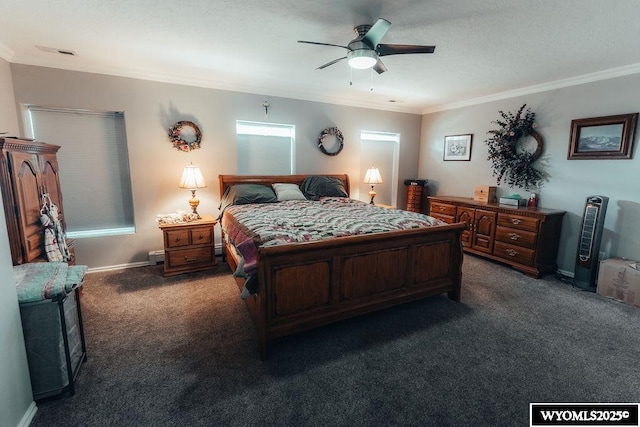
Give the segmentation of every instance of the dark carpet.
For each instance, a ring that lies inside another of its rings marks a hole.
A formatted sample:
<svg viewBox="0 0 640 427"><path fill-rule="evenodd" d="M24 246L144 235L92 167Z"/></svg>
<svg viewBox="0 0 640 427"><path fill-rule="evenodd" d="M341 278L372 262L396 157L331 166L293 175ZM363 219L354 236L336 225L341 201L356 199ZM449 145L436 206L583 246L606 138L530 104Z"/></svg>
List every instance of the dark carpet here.
<svg viewBox="0 0 640 427"><path fill-rule="evenodd" d="M507 267L466 255L463 270L462 302L456 303L441 295L274 341L267 362L259 361L255 329L228 269L224 265L215 273L198 273L163 279L161 265L87 275L82 300L88 357L78 376L75 395L40 402L32 426L398 426L410 425L473 426L529 425L529 402L640 402L640 309L573 288L551 277L541 280L531 279Z"/></svg>

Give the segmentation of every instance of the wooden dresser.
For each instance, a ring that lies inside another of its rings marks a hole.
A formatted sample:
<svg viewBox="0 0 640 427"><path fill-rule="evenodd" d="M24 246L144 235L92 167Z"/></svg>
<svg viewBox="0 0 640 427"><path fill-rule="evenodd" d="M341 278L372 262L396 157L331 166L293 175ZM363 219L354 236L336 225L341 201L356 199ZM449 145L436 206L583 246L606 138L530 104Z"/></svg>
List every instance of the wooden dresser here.
<svg viewBox="0 0 640 427"><path fill-rule="evenodd" d="M556 273L557 265L557 255L564 211L529 207L516 207L484 202L475 201L471 198L430 196L429 201L429 215L440 219L448 223L465 222L467 227L462 236L463 251L505 263L530 276L538 278L546 274Z"/></svg>
<svg viewBox="0 0 640 427"><path fill-rule="evenodd" d="M0 162L1 188L13 265L39 261L47 261L44 245L43 230L40 211L42 202L41 197L43 193L48 193L52 201L59 209L59 217L65 230L64 211L57 158L57 152L60 146L29 140L14 138L0 138L1 157ZM67 240L72 258L68 264L76 263L72 241Z"/></svg>

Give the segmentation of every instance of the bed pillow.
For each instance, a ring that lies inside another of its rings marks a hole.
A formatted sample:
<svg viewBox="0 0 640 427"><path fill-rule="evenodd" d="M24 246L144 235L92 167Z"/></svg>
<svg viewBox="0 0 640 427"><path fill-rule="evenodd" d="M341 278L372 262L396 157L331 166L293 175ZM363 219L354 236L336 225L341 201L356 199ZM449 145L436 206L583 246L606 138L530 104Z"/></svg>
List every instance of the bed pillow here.
<svg viewBox="0 0 640 427"><path fill-rule="evenodd" d="M336 177L322 176L309 176L305 178L300 187L303 194L310 200L318 200L322 197L348 197L345 187L341 179Z"/></svg>
<svg viewBox="0 0 640 427"><path fill-rule="evenodd" d="M295 200L306 200L306 198L302 192L297 184L289 183L275 183L271 185L276 194L278 201Z"/></svg>
<svg viewBox="0 0 640 427"><path fill-rule="evenodd" d="M219 208L222 213L228 206L235 205L257 203L273 203L278 201L276 195L271 187L269 186L257 184L236 184L227 188L221 200Z"/></svg>

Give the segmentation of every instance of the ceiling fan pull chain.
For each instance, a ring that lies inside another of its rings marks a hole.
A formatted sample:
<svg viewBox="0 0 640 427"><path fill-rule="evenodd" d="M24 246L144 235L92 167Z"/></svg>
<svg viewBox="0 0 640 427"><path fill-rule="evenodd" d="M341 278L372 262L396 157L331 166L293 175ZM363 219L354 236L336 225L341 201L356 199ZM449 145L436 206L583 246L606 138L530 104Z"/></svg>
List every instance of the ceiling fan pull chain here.
<svg viewBox="0 0 640 427"><path fill-rule="evenodd" d="M350 86L352 86L353 74L353 68L351 67L349 67L350 71Z"/></svg>
<svg viewBox="0 0 640 427"><path fill-rule="evenodd" d="M373 91L373 87L374 71L372 66L371 71L371 78L370 91Z"/></svg>

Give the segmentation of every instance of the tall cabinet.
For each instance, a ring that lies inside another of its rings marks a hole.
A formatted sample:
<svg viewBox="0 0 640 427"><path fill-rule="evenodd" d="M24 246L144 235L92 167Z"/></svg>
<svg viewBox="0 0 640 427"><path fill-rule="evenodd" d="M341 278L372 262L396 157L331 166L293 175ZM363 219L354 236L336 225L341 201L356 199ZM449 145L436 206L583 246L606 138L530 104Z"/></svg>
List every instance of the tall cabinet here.
<svg viewBox="0 0 640 427"><path fill-rule="evenodd" d="M6 219L13 265L47 260L43 242L44 238L40 211L42 203L41 194L48 193L53 203L57 205L60 211L59 216L64 228L64 210L59 178L59 171L57 159L57 153L59 146L36 141L16 138L0 138L1 159L0 164L1 188ZM73 263L74 253L72 243L68 242L72 258L69 264Z"/></svg>

